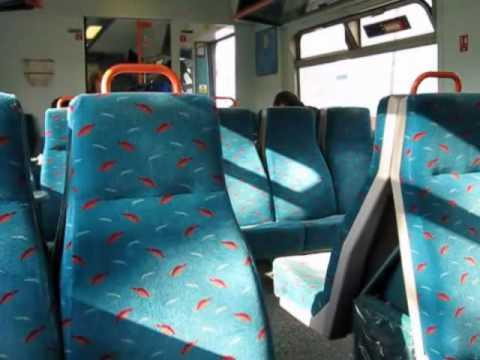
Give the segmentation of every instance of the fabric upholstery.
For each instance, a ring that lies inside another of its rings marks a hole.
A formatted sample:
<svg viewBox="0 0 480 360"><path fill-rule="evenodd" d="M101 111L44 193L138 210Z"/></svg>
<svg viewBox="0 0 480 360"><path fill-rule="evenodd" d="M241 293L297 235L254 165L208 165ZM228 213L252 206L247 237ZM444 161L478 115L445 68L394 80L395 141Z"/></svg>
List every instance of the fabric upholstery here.
<svg viewBox="0 0 480 360"><path fill-rule="evenodd" d="M273 261L274 285L274 291L276 296L282 299L286 299L297 306L297 308L304 309L309 312L312 316L318 312L326 302L324 295L325 277L329 262L330 253L319 253L310 255L286 257L277 259Z"/></svg>
<svg viewBox="0 0 480 360"><path fill-rule="evenodd" d="M42 203L41 211L42 221L42 227L46 241L49 242L54 240L56 233L65 186L67 162L68 133L67 116L67 109L50 109L46 111L45 120L45 140L43 154L44 163L41 169L40 180L42 190L46 191L48 195L48 199Z"/></svg>
<svg viewBox="0 0 480 360"><path fill-rule="evenodd" d="M406 360L414 360L413 341L411 332L410 317L388 304L371 296L365 295L355 301L354 314L354 324L356 360L381 360L385 359Z"/></svg>
<svg viewBox="0 0 480 360"><path fill-rule="evenodd" d="M270 185L256 146L258 130L258 120L254 113L245 109L233 108L229 109L219 109L219 114L221 125L221 135L226 186L230 197L236 218L241 226L261 224L273 220L273 212Z"/></svg>
<svg viewBox="0 0 480 360"><path fill-rule="evenodd" d="M480 227L478 200L480 148L480 95L474 94L462 95L446 94L442 95L421 95L408 98L407 120L404 138L400 174L402 181L401 189L405 208L409 240L414 268L415 281L418 297L421 327L425 350L430 359L473 359L480 355L479 333L476 325L480 316L480 307L475 303L480 296L480 289L477 285L478 275L477 267L480 254L478 231Z"/></svg>
<svg viewBox="0 0 480 360"><path fill-rule="evenodd" d="M314 110L309 108L281 107L283 108L270 108L264 111L264 118L266 122L265 141L265 156L272 187L275 217L277 221L290 220L313 220L337 214L336 198L330 173L322 153L318 145L316 137L316 118Z"/></svg>
<svg viewBox="0 0 480 360"><path fill-rule="evenodd" d="M60 349L52 287L48 274L47 261L44 246L38 232L33 206L32 188L27 167L27 159L25 150L23 114L19 104L13 96L0 93L0 255L0 326L1 330L0 351L0 358L20 360L35 359L60 359Z"/></svg>
<svg viewBox="0 0 480 360"><path fill-rule="evenodd" d="M256 271L237 224L224 186L218 118L214 114L212 101L203 97L148 93L117 93L106 96L81 96L74 102L74 110L69 117L72 133L67 220L61 277L64 330L65 351L67 359L148 359L152 358L181 359L188 357L196 359L272 359L270 336Z"/></svg>
<svg viewBox="0 0 480 360"><path fill-rule="evenodd" d="M306 234L304 225L300 222L290 221L284 221L282 222L271 222L252 226L242 227L242 231L248 244L253 256L255 260L271 260L277 257L301 253L304 251L305 237Z"/></svg>
<svg viewBox="0 0 480 360"><path fill-rule="evenodd" d="M325 136L325 157L331 173L335 190L338 207L338 213L345 214L359 201L359 194L363 187L367 179L372 153L372 134L370 122L370 113L368 109L364 108L331 108L327 110Z"/></svg>

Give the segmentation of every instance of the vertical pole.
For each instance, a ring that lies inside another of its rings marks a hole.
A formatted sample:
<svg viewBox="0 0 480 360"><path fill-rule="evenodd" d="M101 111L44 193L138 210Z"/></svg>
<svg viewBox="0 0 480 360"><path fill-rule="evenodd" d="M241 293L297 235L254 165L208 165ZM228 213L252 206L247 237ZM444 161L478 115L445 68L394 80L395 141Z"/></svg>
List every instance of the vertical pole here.
<svg viewBox="0 0 480 360"><path fill-rule="evenodd" d="M139 20L137 20L136 25L136 47L137 57L138 63L142 63L144 55L143 50L143 42L144 38L142 22ZM144 74L139 74L138 76L138 80L139 84L144 84L145 82Z"/></svg>

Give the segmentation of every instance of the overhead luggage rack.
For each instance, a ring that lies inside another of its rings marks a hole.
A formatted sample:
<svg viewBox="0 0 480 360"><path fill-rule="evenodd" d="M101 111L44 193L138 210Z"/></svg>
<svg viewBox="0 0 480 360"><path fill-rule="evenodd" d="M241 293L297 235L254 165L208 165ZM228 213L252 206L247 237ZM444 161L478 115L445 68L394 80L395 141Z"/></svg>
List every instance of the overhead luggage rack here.
<svg viewBox="0 0 480 360"><path fill-rule="evenodd" d="M234 17L235 20L244 20L279 26L302 17L316 12L331 4L339 2L341 0L240 0L238 6L238 10Z"/></svg>

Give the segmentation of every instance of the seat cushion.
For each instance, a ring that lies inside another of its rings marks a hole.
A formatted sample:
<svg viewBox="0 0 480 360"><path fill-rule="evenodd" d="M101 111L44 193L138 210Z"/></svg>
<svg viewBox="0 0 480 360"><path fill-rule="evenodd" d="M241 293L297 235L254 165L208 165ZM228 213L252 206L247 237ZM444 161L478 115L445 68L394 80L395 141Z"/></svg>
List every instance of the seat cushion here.
<svg viewBox="0 0 480 360"><path fill-rule="evenodd" d="M330 250L340 241L339 237L341 226L342 228L345 215L334 215L326 218L304 221L303 223L306 229L306 236L304 246L304 251L307 252L325 250Z"/></svg>
<svg viewBox="0 0 480 360"><path fill-rule="evenodd" d="M310 255L286 257L276 259L273 263L274 289L275 295L287 303L293 305L297 309L311 316L315 315L321 308L324 304L324 298L323 293L326 274L330 257L330 253L319 253Z"/></svg>
<svg viewBox="0 0 480 360"><path fill-rule="evenodd" d="M257 260L270 260L280 256L299 253L303 252L305 240L305 228L301 222L285 221L283 222L271 222L252 226L242 227L242 231L249 246L253 256Z"/></svg>
<svg viewBox="0 0 480 360"><path fill-rule="evenodd" d="M73 174L69 184L67 221L61 279L63 321L70 323L64 330L65 347L69 359L99 359L106 357L125 359L148 359L157 357L180 359L188 354L191 358L208 359L226 358L247 359L271 359L272 353L268 325L254 265L232 211L223 181L222 160L218 121L212 101L205 97L183 96L155 93L117 93L107 96L80 96L75 103L69 121L73 125L70 159Z"/></svg>
<svg viewBox="0 0 480 360"><path fill-rule="evenodd" d="M398 359L415 360L412 338L410 320L409 316L397 310L393 307L371 296L363 295L355 301L354 322L355 346L358 359L380 360L383 359Z"/></svg>

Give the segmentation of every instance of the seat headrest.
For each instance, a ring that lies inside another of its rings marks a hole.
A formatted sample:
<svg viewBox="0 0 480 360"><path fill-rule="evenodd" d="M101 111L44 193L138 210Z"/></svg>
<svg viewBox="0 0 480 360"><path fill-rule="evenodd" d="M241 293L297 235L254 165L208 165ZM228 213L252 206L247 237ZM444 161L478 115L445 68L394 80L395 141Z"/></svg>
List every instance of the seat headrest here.
<svg viewBox="0 0 480 360"><path fill-rule="evenodd" d="M264 117L267 121L267 127L269 132L280 132L284 139L284 146L291 142L297 142L298 137L290 137L285 135L290 134L304 134L308 137L305 144L317 144L316 133L316 113L314 109L307 107L274 107L264 110Z"/></svg>
<svg viewBox="0 0 480 360"><path fill-rule="evenodd" d="M127 196L132 198L171 195L182 193L211 192L223 189L220 142L218 120L213 103L209 98L189 95L181 96L157 93L117 93L105 96L83 95L76 99L69 117L69 123L72 128L72 139L70 160L72 177L71 188L78 196L96 199L113 199Z"/></svg>
<svg viewBox="0 0 480 360"><path fill-rule="evenodd" d="M248 110L244 109L234 108L228 108L226 109L219 109L219 116L221 125L225 128L248 139L253 141L257 139L258 125L258 121L256 115L252 112Z"/></svg>
<svg viewBox="0 0 480 360"><path fill-rule="evenodd" d="M415 177L428 176L453 173L465 173L476 172L480 170L480 94L430 94L424 95L412 96L408 98L407 113L407 124L404 147L405 156L411 157L415 164Z"/></svg>
<svg viewBox="0 0 480 360"><path fill-rule="evenodd" d="M56 150L61 149L66 151L68 140L67 109L61 108L63 109L50 109L46 111L45 118L45 138L48 143L50 148L56 148L52 150Z"/></svg>
<svg viewBox="0 0 480 360"><path fill-rule="evenodd" d="M349 139L353 144L356 139L362 140L371 138L370 121L370 112L368 108L350 107L336 107L328 109L328 130L335 132L336 137L340 135L336 133L347 133Z"/></svg>

